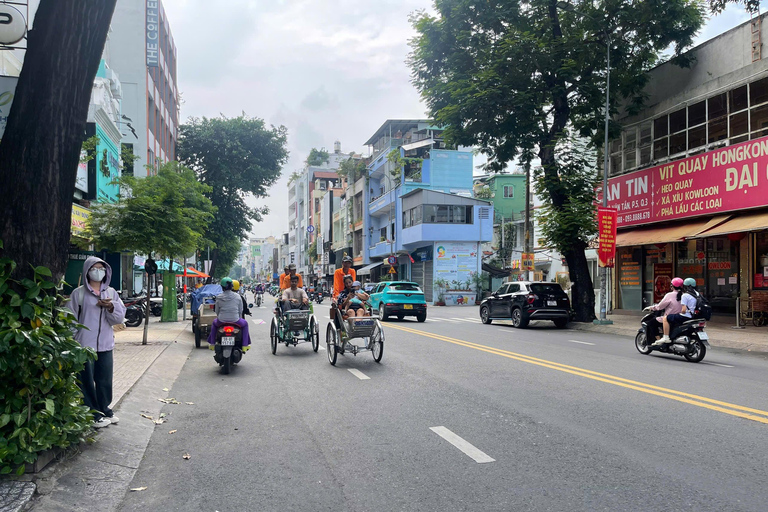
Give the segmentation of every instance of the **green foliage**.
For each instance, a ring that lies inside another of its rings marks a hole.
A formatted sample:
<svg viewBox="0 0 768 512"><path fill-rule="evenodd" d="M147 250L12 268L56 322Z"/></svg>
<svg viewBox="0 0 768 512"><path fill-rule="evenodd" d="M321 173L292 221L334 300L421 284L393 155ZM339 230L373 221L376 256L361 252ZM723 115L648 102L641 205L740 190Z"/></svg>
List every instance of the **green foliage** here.
<svg viewBox="0 0 768 512"><path fill-rule="evenodd" d="M493 193L493 192L488 185L484 185L483 187L478 190L475 194L475 197L479 199L484 199L489 200L493 199L494 194Z"/></svg>
<svg viewBox="0 0 768 512"><path fill-rule="evenodd" d="M291 184L300 178L301 178L301 173L297 171L294 171L289 177L288 182L289 186Z"/></svg>
<svg viewBox="0 0 768 512"><path fill-rule="evenodd" d="M50 269L43 267L35 267L32 279L13 280L9 278L15 267L15 262L3 257L0 261L0 474L23 473L25 464L34 462L40 452L56 447L66 448L79 443L90 428L93 419L87 407L83 406L76 378L86 362L94 353L74 340L71 330L78 324L67 308L59 306L64 300L59 294L62 284L53 282Z"/></svg>
<svg viewBox="0 0 768 512"><path fill-rule="evenodd" d="M133 170L135 162L139 160L139 156L133 153L132 147L122 143L121 148L121 171L129 169Z"/></svg>
<svg viewBox="0 0 768 512"><path fill-rule="evenodd" d="M317 239L310 244L308 253L309 257L310 264L314 264L317 260Z"/></svg>
<svg viewBox="0 0 768 512"><path fill-rule="evenodd" d="M312 148L305 162L309 166L321 166L325 163L329 163L330 159L329 154L324 148L319 150L315 148Z"/></svg>
<svg viewBox="0 0 768 512"><path fill-rule="evenodd" d="M481 272L473 272L470 277L472 285L473 284L478 295L478 299L480 298L482 293L484 289L488 289L490 285L490 277L487 273Z"/></svg>
<svg viewBox="0 0 768 512"><path fill-rule="evenodd" d="M582 247L587 245L597 232L596 211L596 196L595 191L600 181L594 171L596 155L583 141L567 140L561 143L563 147L559 151L558 174L548 173L541 167L534 172L534 189L543 199L543 206L537 212L543 238L548 246L554 247L564 255L574 248L574 243ZM557 195L567 197L566 201L558 207L553 204L551 190Z"/></svg>
<svg viewBox="0 0 768 512"><path fill-rule="evenodd" d="M82 144L81 153L80 163L86 163L92 160L96 157L96 148L100 142L100 138L96 135L94 135L85 140Z"/></svg>
<svg viewBox="0 0 768 512"><path fill-rule="evenodd" d="M751 13L759 13L760 4L760 0L708 0L709 8L713 14L719 14L730 4L744 4L745 10Z"/></svg>
<svg viewBox="0 0 768 512"><path fill-rule="evenodd" d="M491 264L501 268L509 268L511 256L517 244L517 231L515 228L515 224L510 221L495 227L497 239L499 246L494 257L491 261Z"/></svg>
<svg viewBox="0 0 768 512"><path fill-rule="evenodd" d="M387 156L387 160L391 165L390 173L394 181L394 186L399 186L401 182L402 172L406 171L406 178L421 181L421 165L424 159L420 158L406 157L401 155L400 148L395 148L390 151Z"/></svg>
<svg viewBox="0 0 768 512"><path fill-rule="evenodd" d="M194 173L177 162L169 162L159 169L157 175L138 179L128 175L118 180L128 193L116 204L102 203L93 207L84 236L98 249L107 249L113 251L129 251L150 255L154 253L170 258L194 252L205 230L213 218L216 210L204 193L210 193L211 188L197 181Z"/></svg>
<svg viewBox="0 0 768 512"><path fill-rule="evenodd" d="M338 175L347 179L348 183L353 184L359 179L364 176L367 176L367 167L365 163L362 159L357 159L350 157L340 163L337 173Z"/></svg>
<svg viewBox="0 0 768 512"><path fill-rule="evenodd" d="M213 273L215 277L219 272L219 268L228 269L234 261L242 239L246 238L251 230L252 222L260 222L269 210L265 207L248 208L244 198L249 194L258 198L267 197L269 189L280 176L282 167L289 157L286 148L287 130L284 126L268 128L262 119L249 117L244 114L235 118L220 117L216 118L192 118L179 129L178 160L193 170L201 181L211 188L206 194L217 209L216 217L208 226L204 236L205 242L215 248Z"/></svg>

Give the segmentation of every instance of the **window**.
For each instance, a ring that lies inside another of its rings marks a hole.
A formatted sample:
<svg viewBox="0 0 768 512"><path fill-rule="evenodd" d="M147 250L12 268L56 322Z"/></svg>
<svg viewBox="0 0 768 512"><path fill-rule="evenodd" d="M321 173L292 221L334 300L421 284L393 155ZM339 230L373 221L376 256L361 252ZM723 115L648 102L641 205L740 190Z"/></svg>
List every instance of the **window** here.
<svg viewBox="0 0 768 512"><path fill-rule="evenodd" d="M389 289L393 291L421 292L421 289L416 284L410 283L399 283L395 284L391 284Z"/></svg>
<svg viewBox="0 0 768 512"><path fill-rule="evenodd" d="M514 198L514 186L510 185L505 185L503 188L503 197L506 198Z"/></svg>
<svg viewBox="0 0 768 512"><path fill-rule="evenodd" d="M507 293L515 293L520 291L520 285L518 284L509 284L508 287Z"/></svg>
<svg viewBox="0 0 768 512"><path fill-rule="evenodd" d="M510 285L504 284L503 284L497 289L496 293L500 295L504 295L509 286Z"/></svg>
<svg viewBox="0 0 768 512"><path fill-rule="evenodd" d="M472 206L458 205L423 205L424 223L448 223L469 224L473 224L472 211Z"/></svg>
<svg viewBox="0 0 768 512"><path fill-rule="evenodd" d="M532 293L537 294L563 295L565 295L565 293L560 285L555 283L549 284L545 284L538 283L534 284L531 284L530 288Z"/></svg>

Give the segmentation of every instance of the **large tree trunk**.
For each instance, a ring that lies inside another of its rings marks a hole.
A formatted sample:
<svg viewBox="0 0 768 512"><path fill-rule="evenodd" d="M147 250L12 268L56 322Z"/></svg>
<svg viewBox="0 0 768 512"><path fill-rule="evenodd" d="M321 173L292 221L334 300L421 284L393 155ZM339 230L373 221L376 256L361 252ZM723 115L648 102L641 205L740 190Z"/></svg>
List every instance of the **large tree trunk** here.
<svg viewBox="0 0 768 512"><path fill-rule="evenodd" d="M206 280L206 284L211 284L213 280L214 273L216 270L217 263L219 252L219 248L212 250L210 267L208 272L209 276Z"/></svg>
<svg viewBox="0 0 768 512"><path fill-rule="evenodd" d="M569 275L572 283L571 294L572 306L575 312L575 321L580 322L590 322L595 319L594 306L595 308L595 297L593 285L585 252L585 247L577 247L565 254L566 261L569 268Z"/></svg>
<svg viewBox="0 0 768 512"><path fill-rule="evenodd" d="M4 255L19 263L16 272L19 277L31 275L30 264L48 266L57 280L65 274L69 246L72 203L76 177L93 83L99 64L115 6L117 0L42 0L36 13L33 30L29 32L28 48L0 149L0 178L4 199L0 205L0 238L4 243Z"/></svg>

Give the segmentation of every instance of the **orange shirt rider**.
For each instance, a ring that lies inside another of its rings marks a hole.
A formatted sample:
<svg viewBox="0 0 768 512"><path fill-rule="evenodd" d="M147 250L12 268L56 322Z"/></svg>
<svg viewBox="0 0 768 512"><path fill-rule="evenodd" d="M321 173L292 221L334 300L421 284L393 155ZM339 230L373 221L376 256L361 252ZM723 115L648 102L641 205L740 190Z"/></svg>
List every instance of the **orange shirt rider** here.
<svg viewBox="0 0 768 512"><path fill-rule="evenodd" d="M286 272L281 275L280 282L280 290L283 291L291 287L290 280L291 275L296 275L296 264L290 264L287 268ZM298 288L303 288L303 280L301 275L298 275Z"/></svg>
<svg viewBox="0 0 768 512"><path fill-rule="evenodd" d="M356 281L356 271L351 268L353 260L350 256L345 256L342 260L342 268L335 270L334 277L333 298L336 299L341 291L345 289L344 282L344 275L351 275L354 281Z"/></svg>

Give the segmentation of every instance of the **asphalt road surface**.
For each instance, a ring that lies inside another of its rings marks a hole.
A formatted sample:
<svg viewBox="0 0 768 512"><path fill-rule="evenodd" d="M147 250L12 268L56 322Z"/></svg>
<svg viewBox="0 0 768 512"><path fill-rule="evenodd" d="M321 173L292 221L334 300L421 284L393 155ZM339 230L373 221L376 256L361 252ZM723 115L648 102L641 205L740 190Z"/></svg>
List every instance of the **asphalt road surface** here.
<svg viewBox="0 0 768 512"><path fill-rule="evenodd" d="M482 325L476 308L431 308L425 324L411 319L383 323L386 338L382 363L375 363L370 352L340 356L336 368L330 365L324 349L328 302L314 309L321 326L321 349L315 354L308 343L293 347L280 346L273 356L268 342L271 306L256 307L250 324L254 346L230 375L221 375L210 350L194 350L173 388L147 400L170 396L182 403L165 405L168 422L157 427L131 487L147 490L127 493L120 510L130 511L324 511L561 511L768 511L768 362L764 356L713 349L699 365L671 356L640 356L630 338L556 329L550 322L532 323L529 329L516 330L505 322Z"/></svg>

